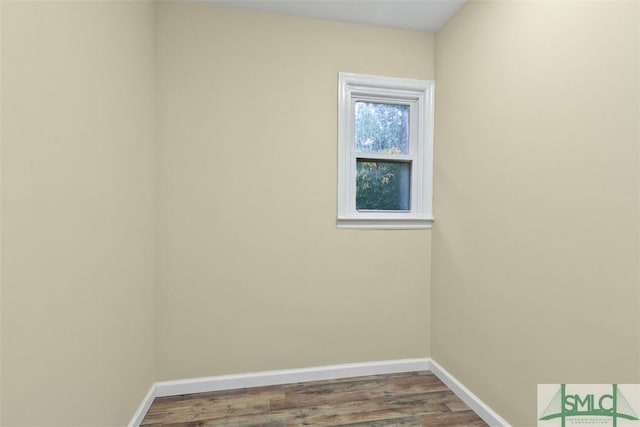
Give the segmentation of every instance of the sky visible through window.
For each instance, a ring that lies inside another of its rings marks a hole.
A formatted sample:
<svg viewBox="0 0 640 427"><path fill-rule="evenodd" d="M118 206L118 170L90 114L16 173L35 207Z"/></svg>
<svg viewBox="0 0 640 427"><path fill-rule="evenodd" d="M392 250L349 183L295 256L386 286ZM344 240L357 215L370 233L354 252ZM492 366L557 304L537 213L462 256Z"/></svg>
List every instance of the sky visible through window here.
<svg viewBox="0 0 640 427"><path fill-rule="evenodd" d="M408 138L409 106L405 105L364 102L360 101L355 103L355 124L356 134L355 143L356 151L361 152L396 154L408 154L409 148Z"/></svg>

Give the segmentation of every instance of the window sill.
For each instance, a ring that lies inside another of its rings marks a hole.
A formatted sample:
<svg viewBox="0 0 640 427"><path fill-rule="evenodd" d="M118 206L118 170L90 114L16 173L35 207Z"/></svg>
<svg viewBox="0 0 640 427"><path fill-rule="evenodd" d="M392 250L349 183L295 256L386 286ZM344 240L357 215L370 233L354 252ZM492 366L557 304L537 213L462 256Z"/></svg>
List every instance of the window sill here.
<svg viewBox="0 0 640 427"><path fill-rule="evenodd" d="M433 219L367 219L339 218L337 221L337 228L370 229L402 229L406 230L413 229L431 229L432 227Z"/></svg>

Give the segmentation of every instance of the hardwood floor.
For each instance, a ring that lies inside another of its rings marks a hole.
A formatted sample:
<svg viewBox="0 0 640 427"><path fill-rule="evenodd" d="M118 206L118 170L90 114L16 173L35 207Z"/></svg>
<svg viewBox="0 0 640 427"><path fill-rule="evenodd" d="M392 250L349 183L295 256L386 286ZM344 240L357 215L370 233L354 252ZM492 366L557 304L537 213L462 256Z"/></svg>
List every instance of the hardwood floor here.
<svg viewBox="0 0 640 427"><path fill-rule="evenodd" d="M360 377L233 390L156 398L140 426L214 426L237 427L346 426L403 426L439 427L458 426L483 426L487 425L443 384L436 376L429 371Z"/></svg>

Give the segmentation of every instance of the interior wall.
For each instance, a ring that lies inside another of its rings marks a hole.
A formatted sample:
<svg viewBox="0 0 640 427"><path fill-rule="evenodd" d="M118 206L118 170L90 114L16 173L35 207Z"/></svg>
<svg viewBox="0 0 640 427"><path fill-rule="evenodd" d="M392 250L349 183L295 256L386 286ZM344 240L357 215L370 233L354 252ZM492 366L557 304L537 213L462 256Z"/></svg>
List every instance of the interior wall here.
<svg viewBox="0 0 640 427"><path fill-rule="evenodd" d="M159 270L156 349L159 380L250 371L429 356L429 318L430 232L426 230L393 231L336 229L337 87L338 71L427 79L433 79L433 34L351 25L227 9L202 2L160 2L157 11L159 170Z"/></svg>
<svg viewBox="0 0 640 427"><path fill-rule="evenodd" d="M153 5L148 2L100 2L2 1L2 98L2 312L2 426L113 426L126 424L153 381L154 203L154 22Z"/></svg>
<svg viewBox="0 0 640 427"><path fill-rule="evenodd" d="M3 32L0 25L0 422L2 424L3 417L2 392L3 364L2 353L3 355L2 334L2 321L3 317L2 312L2 250L2 194L1 190L2 186L2 139L3 133L2 129L4 121L2 111L2 84L3 68L1 64L2 58L2 45L3 47L2 38ZM3 12L3 6L1 1L0 3L0 24L2 23Z"/></svg>
<svg viewBox="0 0 640 427"><path fill-rule="evenodd" d="M432 356L513 425L536 425L536 384L541 383L640 383L639 301L638 196L639 161L638 2L481 2L471 1L437 34L436 73L437 83L435 177L435 224L433 230L432 285Z"/></svg>

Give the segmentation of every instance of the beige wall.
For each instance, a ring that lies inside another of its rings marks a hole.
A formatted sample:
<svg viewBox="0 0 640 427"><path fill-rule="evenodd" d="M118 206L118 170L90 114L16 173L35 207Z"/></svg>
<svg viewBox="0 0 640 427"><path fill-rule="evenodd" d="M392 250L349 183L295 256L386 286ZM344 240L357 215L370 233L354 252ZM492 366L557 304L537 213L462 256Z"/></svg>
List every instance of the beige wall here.
<svg viewBox="0 0 640 427"><path fill-rule="evenodd" d="M436 74L437 78L435 204L436 223L433 230L432 317L432 356L515 426L535 425L536 383L636 383L640 381L639 361L638 228L638 102L638 4L634 2L471 2L437 35Z"/></svg>
<svg viewBox="0 0 640 427"><path fill-rule="evenodd" d="M229 10L204 3L162 2L157 6L158 118L160 153L159 280L157 294L157 367L159 380L207 375L362 361L429 356L430 231L369 231L336 229L337 72L342 71L427 79L433 78L433 35Z"/></svg>
<svg viewBox="0 0 640 427"><path fill-rule="evenodd" d="M153 381L154 184L153 67L153 5L141 2L2 2L2 273L2 426L70 426L125 425Z"/></svg>
<svg viewBox="0 0 640 427"><path fill-rule="evenodd" d="M3 305L2 300L2 241L3 237L2 230L2 187L2 145L4 117L2 113L3 100L2 99L2 83L3 77L2 57L3 35L2 26L3 14L3 6L0 1L0 424L2 423L3 417L3 388L2 384L3 372L3 360L2 356L3 352L2 335L2 321L3 317L2 310Z"/></svg>

